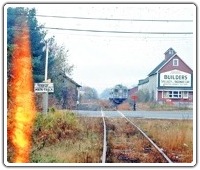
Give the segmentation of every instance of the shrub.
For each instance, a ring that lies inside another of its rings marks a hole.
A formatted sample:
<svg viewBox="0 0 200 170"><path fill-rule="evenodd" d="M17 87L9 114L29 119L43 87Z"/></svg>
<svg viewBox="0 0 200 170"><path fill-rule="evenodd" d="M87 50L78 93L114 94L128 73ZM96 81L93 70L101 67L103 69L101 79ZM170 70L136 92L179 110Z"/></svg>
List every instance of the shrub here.
<svg viewBox="0 0 200 170"><path fill-rule="evenodd" d="M37 150L42 148L45 146L49 146L58 142L63 139L72 137L80 131L80 127L77 120L76 116L71 112L60 112L56 111L55 113L51 113L45 114L38 113L35 121L33 134L32 137L33 143L35 147L34 146L33 150Z"/></svg>
<svg viewBox="0 0 200 170"><path fill-rule="evenodd" d="M149 89L142 89L144 90L139 90L137 93L138 98L138 102L146 102L150 101L150 94L148 90Z"/></svg>

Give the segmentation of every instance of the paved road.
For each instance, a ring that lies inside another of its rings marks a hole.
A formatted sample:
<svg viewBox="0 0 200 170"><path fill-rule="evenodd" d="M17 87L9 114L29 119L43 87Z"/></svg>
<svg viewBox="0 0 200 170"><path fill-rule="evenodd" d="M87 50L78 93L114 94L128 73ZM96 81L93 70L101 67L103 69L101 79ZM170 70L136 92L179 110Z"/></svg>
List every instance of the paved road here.
<svg viewBox="0 0 200 170"><path fill-rule="evenodd" d="M139 118L146 118L163 119L193 119L193 111L121 111L124 115L128 117ZM73 112L75 112L80 116L97 117L101 117L102 115L101 111L85 111L77 110ZM105 117L121 117L121 114L117 111L103 111L105 115Z"/></svg>

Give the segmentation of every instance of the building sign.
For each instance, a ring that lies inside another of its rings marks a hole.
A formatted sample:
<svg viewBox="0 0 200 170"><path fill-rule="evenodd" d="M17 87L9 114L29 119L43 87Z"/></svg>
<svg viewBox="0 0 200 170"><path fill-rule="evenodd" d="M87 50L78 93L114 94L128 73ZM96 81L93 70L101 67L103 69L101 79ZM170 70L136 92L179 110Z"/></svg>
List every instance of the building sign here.
<svg viewBox="0 0 200 170"><path fill-rule="evenodd" d="M185 87L191 87L191 74L178 70L172 70L167 72L161 73L160 74L160 86L167 86L180 87L178 86Z"/></svg>
<svg viewBox="0 0 200 170"><path fill-rule="evenodd" d="M36 93L49 92L54 92L54 88L53 83L35 83L34 90Z"/></svg>

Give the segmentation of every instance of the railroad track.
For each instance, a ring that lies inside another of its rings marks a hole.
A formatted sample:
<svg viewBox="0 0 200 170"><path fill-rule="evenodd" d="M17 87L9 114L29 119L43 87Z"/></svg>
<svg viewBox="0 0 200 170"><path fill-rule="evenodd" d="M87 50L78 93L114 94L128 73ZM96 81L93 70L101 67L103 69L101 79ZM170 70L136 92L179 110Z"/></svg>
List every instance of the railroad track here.
<svg viewBox="0 0 200 170"><path fill-rule="evenodd" d="M101 111L102 115L103 123L104 127L103 150L102 159L102 163L173 163L163 151L162 149L157 146L153 140L149 138L145 132L144 132L121 112L119 110L118 112L122 117L121 119L117 118L109 118L105 117L105 115L103 111Z"/></svg>

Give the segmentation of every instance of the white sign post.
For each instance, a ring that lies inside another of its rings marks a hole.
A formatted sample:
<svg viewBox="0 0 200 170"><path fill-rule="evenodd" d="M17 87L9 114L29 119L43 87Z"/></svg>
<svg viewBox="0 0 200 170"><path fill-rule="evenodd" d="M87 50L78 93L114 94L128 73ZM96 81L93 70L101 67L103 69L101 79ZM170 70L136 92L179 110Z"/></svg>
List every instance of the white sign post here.
<svg viewBox="0 0 200 170"><path fill-rule="evenodd" d="M34 90L37 93L43 93L43 113L46 114L47 114L48 108L48 93L50 92L54 92L54 88L53 83L49 83L51 82L47 80L48 70L48 42L46 42L46 56L45 71L45 79L43 83L35 83Z"/></svg>
<svg viewBox="0 0 200 170"><path fill-rule="evenodd" d="M34 90L36 93L52 92L54 92L54 87L53 83L35 83Z"/></svg>
<svg viewBox="0 0 200 170"><path fill-rule="evenodd" d="M43 111L46 115L47 114L48 106L48 93L50 92L54 92L54 87L53 83L35 83L34 89L35 93L43 93Z"/></svg>
<svg viewBox="0 0 200 170"><path fill-rule="evenodd" d="M48 110L48 92L45 92L43 95L43 113L47 114ZM46 55L45 70L45 80L43 81L47 81L48 69L48 42L46 42Z"/></svg>

